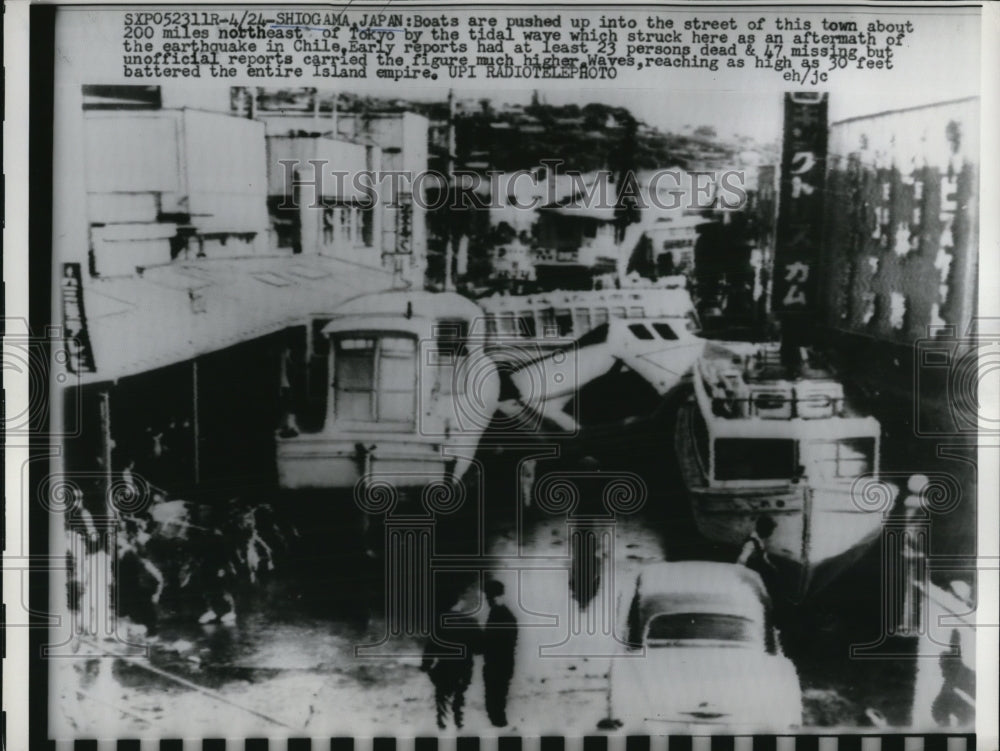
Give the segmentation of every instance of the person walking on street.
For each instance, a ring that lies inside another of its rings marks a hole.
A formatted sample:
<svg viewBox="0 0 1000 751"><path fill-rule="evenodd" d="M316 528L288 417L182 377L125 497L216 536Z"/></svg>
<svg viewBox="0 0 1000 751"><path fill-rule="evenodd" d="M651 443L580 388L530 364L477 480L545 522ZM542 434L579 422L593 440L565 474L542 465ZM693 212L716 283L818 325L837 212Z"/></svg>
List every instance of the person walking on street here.
<svg viewBox="0 0 1000 751"><path fill-rule="evenodd" d="M761 515L756 519L754 531L748 536L744 543L737 562L755 571L763 577L775 571L775 566L768 555L767 546L770 538L777 526L776 522L768 515Z"/></svg>
<svg viewBox="0 0 1000 751"><path fill-rule="evenodd" d="M487 713L492 724L496 727L503 727L507 726L506 708L509 688L514 668L514 660L517 637L517 619L502 601L505 589L501 581L491 580L486 583L484 589L490 609L483 636L483 641L485 698Z"/></svg>
<svg viewBox="0 0 1000 751"><path fill-rule="evenodd" d="M428 674L435 688L436 719L438 728L444 730L447 725L446 720L450 709L457 730L463 728L465 693L471 683L475 654L481 652L481 630L479 624L473 619L460 613L457 605L447 613L437 632L441 643L437 643L434 639L429 640L425 648L420 669ZM462 654L442 654L449 648L460 648Z"/></svg>
<svg viewBox="0 0 1000 751"><path fill-rule="evenodd" d="M601 531L584 524L570 535L571 562L569 583L571 594L582 610L594 600L601 584L602 563L604 554ZM593 456L586 456L579 463L576 484L580 499L577 514L595 519L604 517L609 523L613 522L603 504L603 494L606 478L602 476L599 462Z"/></svg>

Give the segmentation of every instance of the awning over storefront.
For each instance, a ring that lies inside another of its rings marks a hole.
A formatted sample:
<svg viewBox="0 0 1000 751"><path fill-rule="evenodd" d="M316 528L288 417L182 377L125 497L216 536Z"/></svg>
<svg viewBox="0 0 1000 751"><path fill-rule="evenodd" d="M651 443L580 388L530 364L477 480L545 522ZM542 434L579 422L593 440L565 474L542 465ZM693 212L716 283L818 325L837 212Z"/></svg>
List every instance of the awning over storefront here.
<svg viewBox="0 0 1000 751"><path fill-rule="evenodd" d="M96 372L80 374L81 384L114 380L184 361L305 322L313 315L320 315L358 295L390 289L393 275L385 270L357 265L329 257L300 255L183 261L145 269L141 276L87 280L83 290L89 338Z"/></svg>

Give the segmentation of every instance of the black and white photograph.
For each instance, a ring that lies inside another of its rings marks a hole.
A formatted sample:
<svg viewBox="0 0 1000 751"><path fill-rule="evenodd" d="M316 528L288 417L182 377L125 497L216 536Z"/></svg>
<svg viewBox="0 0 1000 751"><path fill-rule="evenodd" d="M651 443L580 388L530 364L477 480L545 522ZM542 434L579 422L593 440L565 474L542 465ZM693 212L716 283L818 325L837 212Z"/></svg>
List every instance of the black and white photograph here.
<svg viewBox="0 0 1000 751"><path fill-rule="evenodd" d="M46 723L32 739L269 739L582 738L708 750L706 735L742 738L747 749L767 736L900 737L950 751L996 748L996 462L1000 337L991 161L983 155L996 102L985 95L982 7L871 5L347 6L59 6L52 15L50 245L31 248L31 293L47 294L48 320L5 309L4 377L24 376L28 401L5 412L8 498L21 498L21 529L7 530L4 567L37 589L4 611L37 679Z"/></svg>

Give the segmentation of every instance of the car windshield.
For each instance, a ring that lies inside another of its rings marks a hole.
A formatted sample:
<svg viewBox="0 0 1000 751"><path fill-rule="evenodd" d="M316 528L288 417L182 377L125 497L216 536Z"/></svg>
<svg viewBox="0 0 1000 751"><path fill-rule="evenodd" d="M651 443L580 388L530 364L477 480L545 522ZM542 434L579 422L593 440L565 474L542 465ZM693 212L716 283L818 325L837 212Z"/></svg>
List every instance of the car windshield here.
<svg viewBox="0 0 1000 751"><path fill-rule="evenodd" d="M749 643L756 640L756 629L753 621L745 617L725 614L705 613L679 613L655 615L648 623L646 641L651 646L657 646L656 642L671 642L689 640L708 640Z"/></svg>

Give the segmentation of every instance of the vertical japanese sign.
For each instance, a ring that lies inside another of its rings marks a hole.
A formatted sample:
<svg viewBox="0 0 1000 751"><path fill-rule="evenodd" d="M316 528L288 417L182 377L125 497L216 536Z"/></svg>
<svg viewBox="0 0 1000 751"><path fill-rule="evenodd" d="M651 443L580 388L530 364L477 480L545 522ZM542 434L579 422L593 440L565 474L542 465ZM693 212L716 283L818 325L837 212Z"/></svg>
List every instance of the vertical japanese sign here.
<svg viewBox="0 0 1000 751"><path fill-rule="evenodd" d="M69 358L66 364L69 370L74 373L95 372L95 366L84 309L81 268L79 263L64 263L61 287L64 331L69 350Z"/></svg>
<svg viewBox="0 0 1000 751"><path fill-rule="evenodd" d="M772 308L775 312L791 314L815 311L818 300L818 269L823 217L824 184L827 150L827 94L811 93L786 93L779 207L776 233L772 296Z"/></svg>

